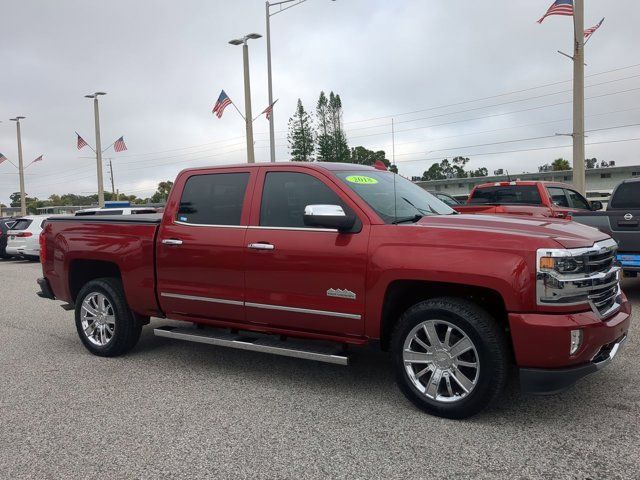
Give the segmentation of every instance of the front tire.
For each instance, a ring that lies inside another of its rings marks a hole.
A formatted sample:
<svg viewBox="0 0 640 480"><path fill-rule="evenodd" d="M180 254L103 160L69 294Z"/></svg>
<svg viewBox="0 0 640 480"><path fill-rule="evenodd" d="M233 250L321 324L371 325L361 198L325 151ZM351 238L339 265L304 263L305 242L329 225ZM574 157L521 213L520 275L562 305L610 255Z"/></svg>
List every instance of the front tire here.
<svg viewBox="0 0 640 480"><path fill-rule="evenodd" d="M101 278L89 282L80 290L75 303L75 321L78 334L85 347L95 355L109 357L118 356L128 352L135 346L141 334L142 324L128 307L121 280L113 278Z"/></svg>
<svg viewBox="0 0 640 480"><path fill-rule="evenodd" d="M418 303L404 313L395 327L391 342L397 381L400 388L407 398L424 411L433 415L455 419L466 418L479 412L497 398L506 384L509 362L509 357L506 336L497 323L488 313L473 303L460 298L437 298Z"/></svg>

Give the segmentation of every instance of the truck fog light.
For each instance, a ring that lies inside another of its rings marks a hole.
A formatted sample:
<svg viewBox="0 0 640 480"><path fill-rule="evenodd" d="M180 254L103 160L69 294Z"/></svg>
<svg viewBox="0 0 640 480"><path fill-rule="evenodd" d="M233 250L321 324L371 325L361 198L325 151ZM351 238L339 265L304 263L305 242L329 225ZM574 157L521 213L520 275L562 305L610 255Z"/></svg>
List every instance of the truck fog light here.
<svg viewBox="0 0 640 480"><path fill-rule="evenodd" d="M571 330L570 340L570 355L574 355L577 352L581 345L583 340L583 334L582 330L579 329L575 330Z"/></svg>

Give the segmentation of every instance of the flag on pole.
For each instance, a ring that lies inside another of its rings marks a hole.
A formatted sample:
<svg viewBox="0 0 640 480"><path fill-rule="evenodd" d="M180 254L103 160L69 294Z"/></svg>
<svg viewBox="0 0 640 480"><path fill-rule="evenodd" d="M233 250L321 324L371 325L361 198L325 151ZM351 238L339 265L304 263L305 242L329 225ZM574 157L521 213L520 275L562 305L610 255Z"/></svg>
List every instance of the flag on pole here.
<svg viewBox="0 0 640 480"><path fill-rule="evenodd" d="M75 132L77 136L77 149L79 150L86 146L88 146L88 143L76 132Z"/></svg>
<svg viewBox="0 0 640 480"><path fill-rule="evenodd" d="M120 152L128 150L127 149L122 135L119 139L114 142L114 149L116 152Z"/></svg>
<svg viewBox="0 0 640 480"><path fill-rule="evenodd" d="M31 163L35 163L39 162L43 160L43 155L40 155L40 156L36 158L36 159L31 162Z"/></svg>
<svg viewBox="0 0 640 480"><path fill-rule="evenodd" d="M604 17L599 23L594 26L589 28L585 30L584 35L585 40L586 40L603 24L604 20Z"/></svg>
<svg viewBox="0 0 640 480"><path fill-rule="evenodd" d="M228 105L232 104L232 102L224 90L222 90L211 112L216 115L220 119L222 117L224 110Z"/></svg>
<svg viewBox="0 0 640 480"><path fill-rule="evenodd" d="M0 154L0 164L7 160L7 157L5 156L1 153Z"/></svg>
<svg viewBox="0 0 640 480"><path fill-rule="evenodd" d="M555 0L553 4L549 8L542 18L539 19L537 23L541 23L549 16L556 15L569 16L573 16L573 0Z"/></svg>
<svg viewBox="0 0 640 480"><path fill-rule="evenodd" d="M261 114L261 115L264 114L267 120L270 120L273 110L273 107L278 100L277 98L273 103L266 108Z"/></svg>

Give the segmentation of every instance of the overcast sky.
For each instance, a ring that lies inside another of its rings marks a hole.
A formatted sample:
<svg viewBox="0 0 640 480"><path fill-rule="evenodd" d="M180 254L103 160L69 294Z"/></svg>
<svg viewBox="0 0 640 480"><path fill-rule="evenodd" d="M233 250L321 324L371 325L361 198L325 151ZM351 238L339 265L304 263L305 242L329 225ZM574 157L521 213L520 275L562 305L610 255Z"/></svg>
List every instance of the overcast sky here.
<svg viewBox="0 0 640 480"><path fill-rule="evenodd" d="M536 24L552 0L457 0L309 0L272 18L272 54L273 58L277 159L287 160L286 124L299 97L308 110L313 110L320 90L338 92L343 100L345 126L350 146L384 149L391 158L391 116L396 120L396 162L402 175L419 175L436 160L459 155L471 157L470 168L507 169L511 172L532 171L558 157L572 158L569 137L527 139L571 132L571 61L555 52L572 50L572 18L555 16ZM122 153L106 152L104 158L113 158L116 189L143 197L152 194L158 181L172 179L182 167L245 162L243 121L231 106L219 120L209 112L222 88L243 110L242 51L226 42L249 32L265 33L265 8L262 0L150 0L70 1L22 0L2 3L2 45L0 49L0 152L17 164L15 125L8 119L19 114L27 117L22 124L25 164L44 153L44 161L27 168L26 193L43 199L54 193L96 193L96 166L89 149L76 150L76 129L93 147L95 143L92 102L82 96L100 89L109 94L101 99L102 146L106 146L123 134L129 150ZM640 124L640 27L640 3L636 0L586 0L587 27L606 17L605 23L586 46L586 129L591 130ZM627 164L640 164L639 141L610 142L640 138L640 126L588 132L587 156ZM250 41L251 84L254 115L267 107L266 43L264 38ZM8 203L8 196L19 188L15 167L6 162L0 165L0 202ZM262 117L255 121L256 161L269 161L268 122ZM111 189L107 173L104 188Z"/></svg>

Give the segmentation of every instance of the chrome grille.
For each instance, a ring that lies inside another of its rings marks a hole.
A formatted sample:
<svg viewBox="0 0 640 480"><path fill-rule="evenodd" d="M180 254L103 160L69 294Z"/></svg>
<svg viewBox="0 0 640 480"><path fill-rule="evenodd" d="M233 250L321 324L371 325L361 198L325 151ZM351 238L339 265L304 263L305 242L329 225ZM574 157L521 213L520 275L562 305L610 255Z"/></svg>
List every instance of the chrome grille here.
<svg viewBox="0 0 640 480"><path fill-rule="evenodd" d="M602 272L608 271L614 264L616 260L616 250L610 250L603 253L586 253L583 258L587 273Z"/></svg>

